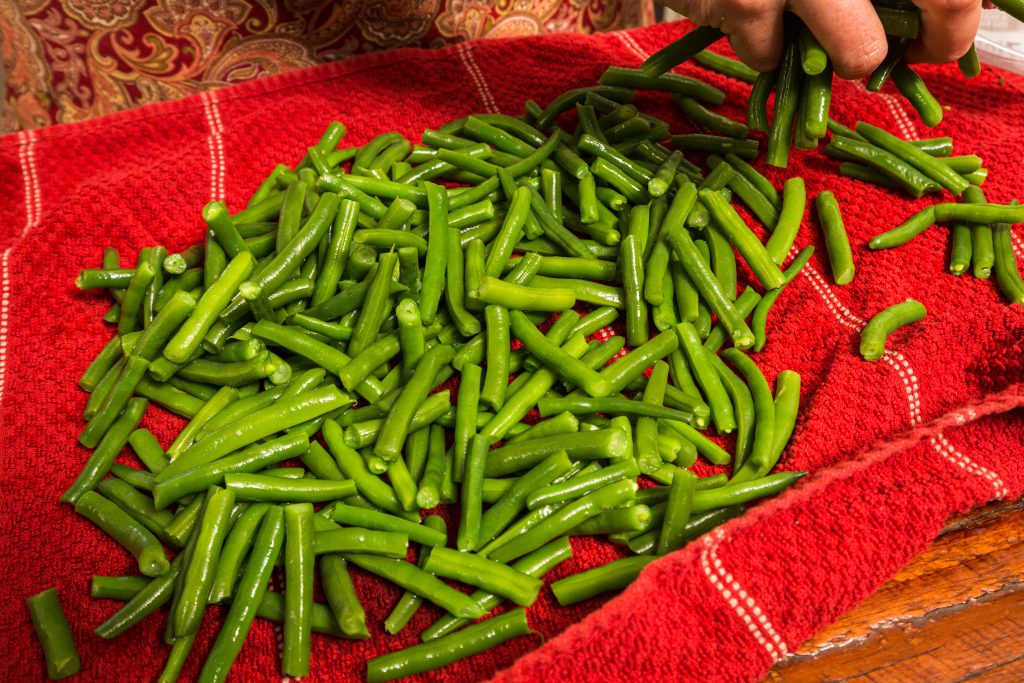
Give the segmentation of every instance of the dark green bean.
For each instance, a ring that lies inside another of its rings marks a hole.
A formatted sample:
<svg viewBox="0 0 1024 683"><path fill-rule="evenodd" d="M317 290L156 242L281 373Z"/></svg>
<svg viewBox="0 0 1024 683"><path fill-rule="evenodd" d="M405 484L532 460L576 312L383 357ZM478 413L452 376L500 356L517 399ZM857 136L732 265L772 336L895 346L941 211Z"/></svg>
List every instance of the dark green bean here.
<svg viewBox="0 0 1024 683"><path fill-rule="evenodd" d="M776 102L774 116L768 136L767 164L785 169L788 165L789 153L792 141L793 124L798 106L802 68L800 63L799 46L795 41L789 43L785 49L776 86ZM751 127L755 127L752 122Z"/></svg>

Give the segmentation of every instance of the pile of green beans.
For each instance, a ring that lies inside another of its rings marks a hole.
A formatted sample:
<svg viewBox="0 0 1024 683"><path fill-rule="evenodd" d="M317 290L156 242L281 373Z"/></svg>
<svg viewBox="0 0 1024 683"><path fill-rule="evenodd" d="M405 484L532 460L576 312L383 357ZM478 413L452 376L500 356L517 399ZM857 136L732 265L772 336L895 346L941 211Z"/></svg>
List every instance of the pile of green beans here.
<svg viewBox="0 0 1024 683"><path fill-rule="evenodd" d="M746 111L748 129L768 133L766 161L769 165L787 168L790 149L815 149L826 134L830 123L833 71L829 57L808 27L793 14L787 18L785 43L781 65L773 71L756 74L732 61L710 52L706 49L726 36L720 30L705 26L696 28L648 58L640 69L650 79L661 77L674 67L692 58L711 69L754 84ZM875 8L889 41L888 56L867 81L867 90L878 92L890 78L904 98L913 106L927 126L934 127L942 121L942 108L922 79L905 60L909 46L920 32L920 11L913 3L900 0L877 0ZM957 61L961 71L968 78L976 77L981 71L977 53L974 46ZM1015 16L1024 16L1024 4L1017 0L1001 0L995 5ZM768 104L772 91L775 95L774 117L769 121Z"/></svg>
<svg viewBox="0 0 1024 683"><path fill-rule="evenodd" d="M115 301L106 319L118 328L79 381L89 394L81 443L94 451L62 498L134 554L145 578L96 579L93 595L127 601L95 632L114 638L166 604L168 659L160 681L176 680L208 607L221 604L227 615L198 679L225 679L256 617L284 622L281 673L298 678L310 673L310 634L367 639L372 627L351 585L350 568L377 575L406 591L384 624L388 633L399 633L424 601L447 613L420 635L426 643L368 662L368 679L377 681L429 670L530 631L521 609L466 627L507 600L527 608L539 597L545 573L569 557L569 536L602 536L639 558L578 579L555 596L566 603L625 586L651 558L670 552L800 479L802 472L774 473L794 430L800 395L800 375L782 371L772 385L745 351L763 348L768 310L812 255L810 246L786 264L807 204L803 181L792 178L780 192L746 160L758 154L743 125L713 111L725 95L699 80L611 68L598 86L571 91L524 117L478 114L426 131L419 146L390 131L359 147L341 147L345 126L333 122L295 169L278 165L239 212L213 201L204 210L206 243L174 254L159 246L141 250L132 268L107 248L100 268L81 271L79 287L108 289ZM722 135L672 135L667 123L636 110L633 87L668 91L685 115ZM139 424L151 402L187 419L174 441L164 445ZM765 244L740 216L731 200L739 199L773 231ZM458 503L455 528L423 511ZM266 590L276 567L283 568L284 597ZM708 172L684 156L692 150L710 154ZM755 275L749 286L738 278L737 253ZM134 466L113 462L126 444L137 459ZM735 435L732 454L708 435ZM467 595L441 580L454 580L477 591ZM327 603L313 602L318 580Z"/></svg>

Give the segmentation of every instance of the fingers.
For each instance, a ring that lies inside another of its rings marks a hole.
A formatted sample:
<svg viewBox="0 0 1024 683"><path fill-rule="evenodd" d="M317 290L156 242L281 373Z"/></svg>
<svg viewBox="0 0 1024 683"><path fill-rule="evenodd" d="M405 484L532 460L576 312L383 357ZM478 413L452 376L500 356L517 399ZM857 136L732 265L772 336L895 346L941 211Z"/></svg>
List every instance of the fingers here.
<svg viewBox="0 0 1024 683"><path fill-rule="evenodd" d="M888 50L886 36L870 0L792 0L789 7L802 18L827 52L838 76L847 79L858 79L869 75L884 59Z"/></svg>
<svg viewBox="0 0 1024 683"><path fill-rule="evenodd" d="M912 46L908 55L911 61L942 64L954 61L965 54L970 48L978 29L981 15L981 3L977 0L913 0L921 10L921 30L919 38Z"/></svg>
<svg viewBox="0 0 1024 683"><path fill-rule="evenodd" d="M731 0L723 3L725 20L719 28L726 33L731 45L739 58L753 69L763 72L770 71L779 65L783 44L783 21L782 8L775 3L758 0Z"/></svg>

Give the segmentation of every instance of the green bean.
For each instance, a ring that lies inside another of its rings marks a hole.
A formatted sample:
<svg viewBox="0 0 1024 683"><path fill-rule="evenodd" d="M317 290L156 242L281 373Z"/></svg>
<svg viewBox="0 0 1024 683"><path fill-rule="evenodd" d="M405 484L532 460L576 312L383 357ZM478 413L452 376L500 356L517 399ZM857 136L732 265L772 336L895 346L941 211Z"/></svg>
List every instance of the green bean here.
<svg viewBox="0 0 1024 683"><path fill-rule="evenodd" d="M981 74L981 66L975 44L973 42L968 52L961 56L957 61L958 66L962 74L967 78L975 78Z"/></svg>
<svg viewBox="0 0 1024 683"><path fill-rule="evenodd" d="M357 490L352 480L328 481L307 479L289 480L267 475L238 473L229 473L224 476L225 487L235 493L236 498L240 501L271 502L321 502L338 500L353 495Z"/></svg>
<svg viewBox="0 0 1024 683"><path fill-rule="evenodd" d="M556 484L549 484L536 489L527 496L527 508L532 510L544 506L565 503L577 499L598 489L623 479L634 479L641 474L634 459L622 459L608 466L586 474L579 474L564 482Z"/></svg>
<svg viewBox="0 0 1024 683"><path fill-rule="evenodd" d="M45 656L47 672L47 677L51 680L61 680L79 672L81 663L68 622L62 610L56 589L51 588L26 599L31 620Z"/></svg>
<svg viewBox="0 0 1024 683"><path fill-rule="evenodd" d="M501 562L508 562L536 549L599 513L619 506L634 499L637 488L635 480L624 479L601 488L570 503L511 541L495 549L490 555L491 559Z"/></svg>
<svg viewBox="0 0 1024 683"><path fill-rule="evenodd" d="M252 272L255 262L250 252L242 252L233 258L220 277L206 288L193 311L164 348L164 356L169 360L176 363L186 363L199 348L206 334L210 329L220 313L225 309L242 283Z"/></svg>
<svg viewBox="0 0 1024 683"><path fill-rule="evenodd" d="M482 369L479 365L467 363L462 368L456 407L454 440L453 447L453 476L457 482L463 481L464 468L471 441L476 432L477 415L481 392ZM507 382L507 372L505 376Z"/></svg>
<svg viewBox="0 0 1024 683"><path fill-rule="evenodd" d="M90 520L133 554L137 559L140 571L147 576L159 576L167 572L169 564L160 543L151 532L113 503L92 491L84 491L75 502L75 511Z"/></svg>
<svg viewBox="0 0 1024 683"><path fill-rule="evenodd" d="M707 206L717 226L721 228L740 252L762 285L767 289L775 289L784 284L784 277L765 247L750 230L731 206L719 193L708 190L700 190L701 201Z"/></svg>
<svg viewBox="0 0 1024 683"><path fill-rule="evenodd" d="M485 320L487 365L480 396L493 410L499 410L504 403L507 390L510 360L509 350L510 336L510 323L508 310L501 306L489 305L484 308Z"/></svg>
<svg viewBox="0 0 1024 683"><path fill-rule="evenodd" d="M345 554L348 561L365 570L378 575L399 586L433 603L457 616L473 619L483 615L483 610L466 595L448 586L432 575L403 560L356 553Z"/></svg>
<svg viewBox="0 0 1024 683"><path fill-rule="evenodd" d="M417 673L427 672L487 650L515 637L531 634L524 610L518 609L468 627L456 633L392 653L377 657L367 662L367 680L371 683L392 680Z"/></svg>
<svg viewBox="0 0 1024 683"><path fill-rule="evenodd" d="M239 653L256 615L257 607L266 593L269 579L281 549L283 533L283 510L273 505L265 514L256 537L250 557L236 590L235 597L200 672L198 680L208 683L224 681Z"/></svg>
<svg viewBox="0 0 1024 683"><path fill-rule="evenodd" d="M1024 205L1005 205L980 202L974 203L943 203L934 205L935 217L935 222L969 221L989 225L999 223L1017 223L1024 220ZM981 200L985 197L978 188L969 188L974 196Z"/></svg>
<svg viewBox="0 0 1024 683"><path fill-rule="evenodd" d="M917 322L924 318L927 312L922 304L912 299L908 299L903 302L889 307L881 311L872 317L861 333L860 354L867 360L878 360L884 355L886 339L898 328Z"/></svg>
<svg viewBox="0 0 1024 683"><path fill-rule="evenodd" d="M429 210L428 237L428 248L425 260L420 298L421 314L425 323L429 324L434 321L442 293L447 263L448 215L449 208L446 190L438 185L426 184Z"/></svg>
<svg viewBox="0 0 1024 683"><path fill-rule="evenodd" d="M825 70L828 65L828 56L812 32L805 26L800 28L799 39L799 44L801 65L805 74L809 76L820 74Z"/></svg>
<svg viewBox="0 0 1024 683"><path fill-rule="evenodd" d="M231 527L223 542L214 574L211 581L208 599L210 603L222 602L232 597L241 568L248 552L252 546L255 535L270 505L265 503L251 504L245 509Z"/></svg>
<svg viewBox="0 0 1024 683"><path fill-rule="evenodd" d="M516 337L521 340L528 351L568 382L579 387L592 396L605 396L611 393L611 386L608 380L569 354L546 337L519 311L510 312L511 328Z"/></svg>
<svg viewBox="0 0 1024 683"><path fill-rule="evenodd" d="M104 396L100 396L100 390L93 392L99 401L94 413L88 419L88 423L79 435L78 439L81 444L89 448L96 448L106 434L118 420L122 412L131 401L130 397L144 377L149 364L144 358L134 355L126 358L124 364L116 364L111 368L112 372L117 370L116 377ZM123 435L122 442L127 439L130 430Z"/></svg>
<svg viewBox="0 0 1024 683"><path fill-rule="evenodd" d="M366 297L364 301L348 344L348 352L353 355L357 355L375 340L386 317L390 295L390 288L392 277L397 261L397 254L390 252L379 255L378 268L367 290Z"/></svg>
<svg viewBox="0 0 1024 683"><path fill-rule="evenodd" d="M998 224L993 227L993 270L998 287L1010 303L1024 303L1024 281L1021 277L1012 243L1011 227L1007 224Z"/></svg>
<svg viewBox="0 0 1024 683"><path fill-rule="evenodd" d="M95 391L100 382L107 373L123 356L121 337L115 336L104 347L87 368L78 381L79 386L89 392Z"/></svg>
<svg viewBox="0 0 1024 683"><path fill-rule="evenodd" d="M644 278L644 271L642 261L642 248L635 235L628 235L623 241L620 251L620 259L619 266L623 276L623 287L626 301L627 343L634 345L642 344L648 337L648 313L646 304L643 299Z"/></svg>
<svg viewBox="0 0 1024 683"><path fill-rule="evenodd" d="M159 272L150 261L148 250L141 250L139 256L138 262L121 302L121 309L117 327L118 334L125 334L137 329L143 313L143 302L147 292Z"/></svg>
<svg viewBox="0 0 1024 683"><path fill-rule="evenodd" d="M323 554L356 552L391 557L404 558L408 550L409 537L404 533L356 528L339 528L335 525L318 521L317 531L313 540L312 552L318 555Z"/></svg>
<svg viewBox="0 0 1024 683"><path fill-rule="evenodd" d="M739 140L729 137L695 133L672 136L672 144L686 150L691 150L701 152L721 154L732 153L742 158L753 159L758 156L759 143L755 140Z"/></svg>
<svg viewBox="0 0 1024 683"><path fill-rule="evenodd" d="M705 49L693 55L693 59L699 64L715 72L749 83L754 83L759 75L757 71L736 60L731 59Z"/></svg>
<svg viewBox="0 0 1024 683"><path fill-rule="evenodd" d="M209 594L224 540L229 530L231 512L235 498L233 491L215 487L210 487L199 523L196 542L187 562L183 565L181 584L172 615L175 638L181 638L196 632L205 612Z"/></svg>
<svg viewBox="0 0 1024 683"><path fill-rule="evenodd" d="M755 423L754 435L749 459L742 469L753 468L759 475L767 474L773 454L775 419L774 401L768 383L755 363L747 356L735 349L729 349L722 352L722 357L734 365L743 376L753 398Z"/></svg>
<svg viewBox="0 0 1024 683"><path fill-rule="evenodd" d="M789 153L792 141L793 124L798 106L802 68L800 63L799 46L797 42L790 42L785 49L776 87L776 106L768 138L767 164L785 169L788 165Z"/></svg>
<svg viewBox="0 0 1024 683"><path fill-rule="evenodd" d="M226 425L210 433L201 441L185 452L157 476L158 483L164 481L174 475L196 466L206 464L279 431L284 431L348 405L349 398L331 385L284 400L264 409L255 411L234 423Z"/></svg>
<svg viewBox="0 0 1024 683"><path fill-rule="evenodd" d="M529 188L522 186L518 186L510 200L509 208L502 223L501 229L492 246L486 261L486 273L494 278L501 275L502 269L521 237L524 225L529 214L532 195Z"/></svg>
<svg viewBox="0 0 1024 683"><path fill-rule="evenodd" d="M942 107L930 92L924 82L916 72L903 61L894 67L891 75L894 83L901 93L919 113L923 122L929 127L935 127L940 123L943 117Z"/></svg>
<svg viewBox="0 0 1024 683"><path fill-rule="evenodd" d="M361 639L368 639L369 635L365 623L365 613L355 592L347 567L347 562L341 555L330 554L319 557L323 587L331 612L344 634Z"/></svg>
<svg viewBox="0 0 1024 683"><path fill-rule="evenodd" d="M749 130L746 125L711 111L695 100L688 97L674 96L673 100L682 112L693 122L715 133L738 140L745 140L749 134Z"/></svg>
<svg viewBox="0 0 1024 683"><path fill-rule="evenodd" d="M367 346L339 370L335 373L345 387L355 389L368 380L372 380L374 371L381 367L386 367L387 363L401 351L401 341L394 335L380 336L375 342Z"/></svg>
<svg viewBox="0 0 1024 683"><path fill-rule="evenodd" d="M571 308L575 305L577 298L573 290L564 287L550 288L526 286L513 284L486 275L480 282L480 300L488 304L499 305L512 310L559 311Z"/></svg>
<svg viewBox="0 0 1024 683"><path fill-rule="evenodd" d="M417 503L420 508L427 509L435 507L441 502L441 487L445 472L445 440L443 428L438 425L432 425L429 430L427 458L417 494Z"/></svg>
<svg viewBox="0 0 1024 683"><path fill-rule="evenodd" d="M708 401L712 417L719 432L728 434L736 428L736 422L733 407L717 374L711 365L710 354L701 344L695 329L690 323L681 323L675 327L675 332L680 342L680 346L686 354L690 368L694 371L698 383Z"/></svg>
<svg viewBox="0 0 1024 683"><path fill-rule="evenodd" d="M536 121L537 128L546 129L553 124L560 114L574 107L578 101L582 101L591 91L604 97L620 102L631 102L635 94L631 90L621 87L601 86L570 90L564 93L551 102ZM527 130L525 124L513 128L513 132L517 133L532 143L541 144L536 141L536 130L531 128ZM512 123L506 120L495 121L495 125L513 127Z"/></svg>
<svg viewBox="0 0 1024 683"><path fill-rule="evenodd" d="M668 332L663 332L615 361L600 372L607 379L612 382L612 392L618 392L624 389L656 361L666 357L678 347L678 341L674 333Z"/></svg>
<svg viewBox="0 0 1024 683"><path fill-rule="evenodd" d="M633 69L618 67L610 67L605 70L600 78L600 84L608 86L619 86L627 88L664 91L685 96L694 97L713 105L723 104L724 94L721 90L701 81L676 74L666 74L656 77L650 77L639 69Z"/></svg>
<svg viewBox="0 0 1024 683"><path fill-rule="evenodd" d="M690 279L702 296L707 301L718 317L720 322L729 333L736 348L748 348L754 344L753 334L714 276L692 240L685 230L677 230L669 233L669 240L677 257L684 267Z"/></svg>
<svg viewBox="0 0 1024 683"><path fill-rule="evenodd" d="M760 73L755 80L747 106L747 122L751 131L768 132L770 128L767 109L768 100L779 79L780 69Z"/></svg>
<svg viewBox="0 0 1024 683"><path fill-rule="evenodd" d="M874 250L891 248L905 244L935 224L936 220L936 211L934 206L929 206L912 216L899 226L884 233L877 235L869 241L869 247Z"/></svg>
<svg viewBox="0 0 1024 683"><path fill-rule="evenodd" d="M840 136L834 136L825 152L846 161L856 161L870 167L898 185L914 197L920 197L926 192L939 187L936 183L917 169L885 150L862 141Z"/></svg>
<svg viewBox="0 0 1024 683"><path fill-rule="evenodd" d="M395 605L392 611L385 620L385 630L393 635L401 631L419 608L422 603L422 598L406 590ZM425 524L430 528L446 535L446 526L442 517L435 515L426 517ZM418 562L419 567L423 569L432 551L426 547L420 551Z"/></svg>
<svg viewBox="0 0 1024 683"><path fill-rule="evenodd" d="M606 592L620 590L633 582L644 568L657 558L653 556L642 555L613 561L605 565L561 579L552 584L552 590L560 605L565 606L579 603Z"/></svg>
<svg viewBox="0 0 1024 683"><path fill-rule="evenodd" d="M281 671L288 676L307 676L309 672L310 633L312 628L313 576L313 508L308 502L285 506L285 634L281 658Z"/></svg>
<svg viewBox="0 0 1024 683"><path fill-rule="evenodd" d="M435 378L442 368L452 360L452 350L450 346L438 345L427 350L410 379L403 388L384 421L374 447L374 453L386 460L392 460L399 457L416 407L426 398Z"/></svg>
<svg viewBox="0 0 1024 683"><path fill-rule="evenodd" d="M855 269L851 249L844 225L842 215L837 201L831 192L825 191L818 194L816 202L819 221L824 235L833 277L837 285L844 285L849 283L853 280Z"/></svg>
<svg viewBox="0 0 1024 683"><path fill-rule="evenodd" d="M156 438L147 429L136 429L128 436L128 441L139 460L154 474L158 473L168 464L169 460Z"/></svg>
<svg viewBox="0 0 1024 683"><path fill-rule="evenodd" d="M646 76L653 78L660 76L676 66L688 61L726 35L719 30L708 26L700 26L690 31L646 59L640 68Z"/></svg>
<svg viewBox="0 0 1024 683"><path fill-rule="evenodd" d="M772 191L771 196L776 199L770 199L768 195L762 194L759 188L752 183L746 175L741 175L738 171L732 174L728 181L728 186L734 193L760 221L770 228L774 228L778 220L778 209L775 203L778 196L774 189L768 184ZM708 157L708 162L716 171L720 168L727 168L735 171L731 164L714 155ZM755 175L766 181L756 170L734 155L730 155L736 160L744 164Z"/></svg>
<svg viewBox="0 0 1024 683"><path fill-rule="evenodd" d="M165 510L157 510L152 499L139 491L125 479L114 476L102 480L95 486L99 493L113 501L123 510L141 524L152 531L154 536L166 544L173 546L177 544L163 528L173 520L173 515ZM124 465L114 465L119 469Z"/></svg>
<svg viewBox="0 0 1024 683"><path fill-rule="evenodd" d="M106 476L118 455L141 420L149 403L145 398L131 398L126 402L124 410L121 414L105 432L77 478L60 498L61 502L76 504L85 493L91 490Z"/></svg>
<svg viewBox="0 0 1024 683"><path fill-rule="evenodd" d="M621 458L630 446L625 434L620 429L610 428L588 433L572 433L543 438L531 439L505 445L491 452L487 457L485 476L504 476L532 468L550 455L564 450L571 458L578 460L590 460L604 458L614 459Z"/></svg>
<svg viewBox="0 0 1024 683"><path fill-rule="evenodd" d="M792 485L806 474L806 472L782 472L763 477L755 481L729 484L720 488L698 491L694 493L692 510L694 514L706 512L719 508L736 505L779 493Z"/></svg>
<svg viewBox="0 0 1024 683"><path fill-rule="evenodd" d="M870 143L885 150L913 166L940 185L954 194L960 194L969 187L969 182L942 162L929 154L879 128L860 121L857 125L857 132Z"/></svg>
<svg viewBox="0 0 1024 683"><path fill-rule="evenodd" d="M476 335L480 332L480 323L466 308L465 302L466 290L464 279L464 271L465 263L463 251L458 239L458 230L449 227L446 240L447 248L447 265L446 270L447 282L444 294L448 312L461 334L468 337Z"/></svg>
<svg viewBox="0 0 1024 683"><path fill-rule="evenodd" d="M783 263L794 242L804 217L806 206L806 185L802 178L797 177L788 179L784 185L782 206L776 226L765 247L774 262L779 265Z"/></svg>

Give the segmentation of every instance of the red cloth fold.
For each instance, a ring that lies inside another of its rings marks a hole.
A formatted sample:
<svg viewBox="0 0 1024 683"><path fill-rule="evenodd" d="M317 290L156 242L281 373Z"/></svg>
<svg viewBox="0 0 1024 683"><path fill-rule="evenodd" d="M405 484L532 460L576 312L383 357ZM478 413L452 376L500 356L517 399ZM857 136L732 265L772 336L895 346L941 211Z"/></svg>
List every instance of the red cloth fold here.
<svg viewBox="0 0 1024 683"><path fill-rule="evenodd" d="M901 249L869 254L866 239L902 221L924 203L837 176L835 163L818 152L795 152L790 169L768 172L778 187L791 174L805 177L811 198L824 188L834 190L844 210L858 273L847 287L833 286L817 226L808 218L796 243L819 247L808 268L784 293L770 315L768 347L754 357L772 382L782 368L800 371L804 383L800 421L780 467L813 471L793 489L649 568L618 598L560 609L547 591L529 611L531 623L550 640L519 639L428 678L457 681L494 677L507 681L754 680L810 635L855 605L929 544L950 515L996 498L1014 498L1024 493L1024 415L1017 407L1024 401L1024 308L1003 304L994 283L947 274L948 230L936 227ZM343 61L88 121L0 138L0 413L3 441L0 507L6 575L0 607L0 640L10 680L40 680L44 674L23 598L56 584L83 657L82 681L148 678L160 670L168 649L160 639L163 617L151 618L115 642L101 641L91 630L118 606L87 597L90 576L137 573L133 559L57 499L77 475L88 453L76 443L86 396L74 382L112 333L100 319L108 304L104 296L74 290L77 269L97 266L104 246L116 246L128 263L141 247L160 243L177 250L201 239L200 209L213 196L236 211L276 162L295 163L331 119L345 121L353 144L392 128L416 140L422 130L479 110L519 113L528 97L543 103L567 88L591 84L608 64L631 66L681 32L681 25L663 25L625 33L495 41L435 51L402 50ZM947 110L946 121L930 132L895 94L867 95L860 85L836 82L834 116L846 125L865 119L907 136L953 135L957 153L980 153L991 172L985 191L993 202L1022 196L1024 80L988 68L970 83L949 67L921 69ZM439 612L423 609L399 637L384 635L381 624L399 591L356 571L374 638L358 644L315 636L311 680L362 680L366 658L410 644ZM868 364L857 356L858 329L875 311L911 296L926 304L928 318L893 335L886 359ZM258 621L231 675L237 681L279 680L275 627ZM552 573L557 578L615 557L619 550L594 541L574 541L575 558ZM749 86L687 64L682 70L714 82L729 93L723 112L740 119ZM638 104L684 131L688 128L663 94L641 93ZM193 677L223 616L217 608L207 617L185 675ZM166 444L183 422L152 408L144 422Z"/></svg>

